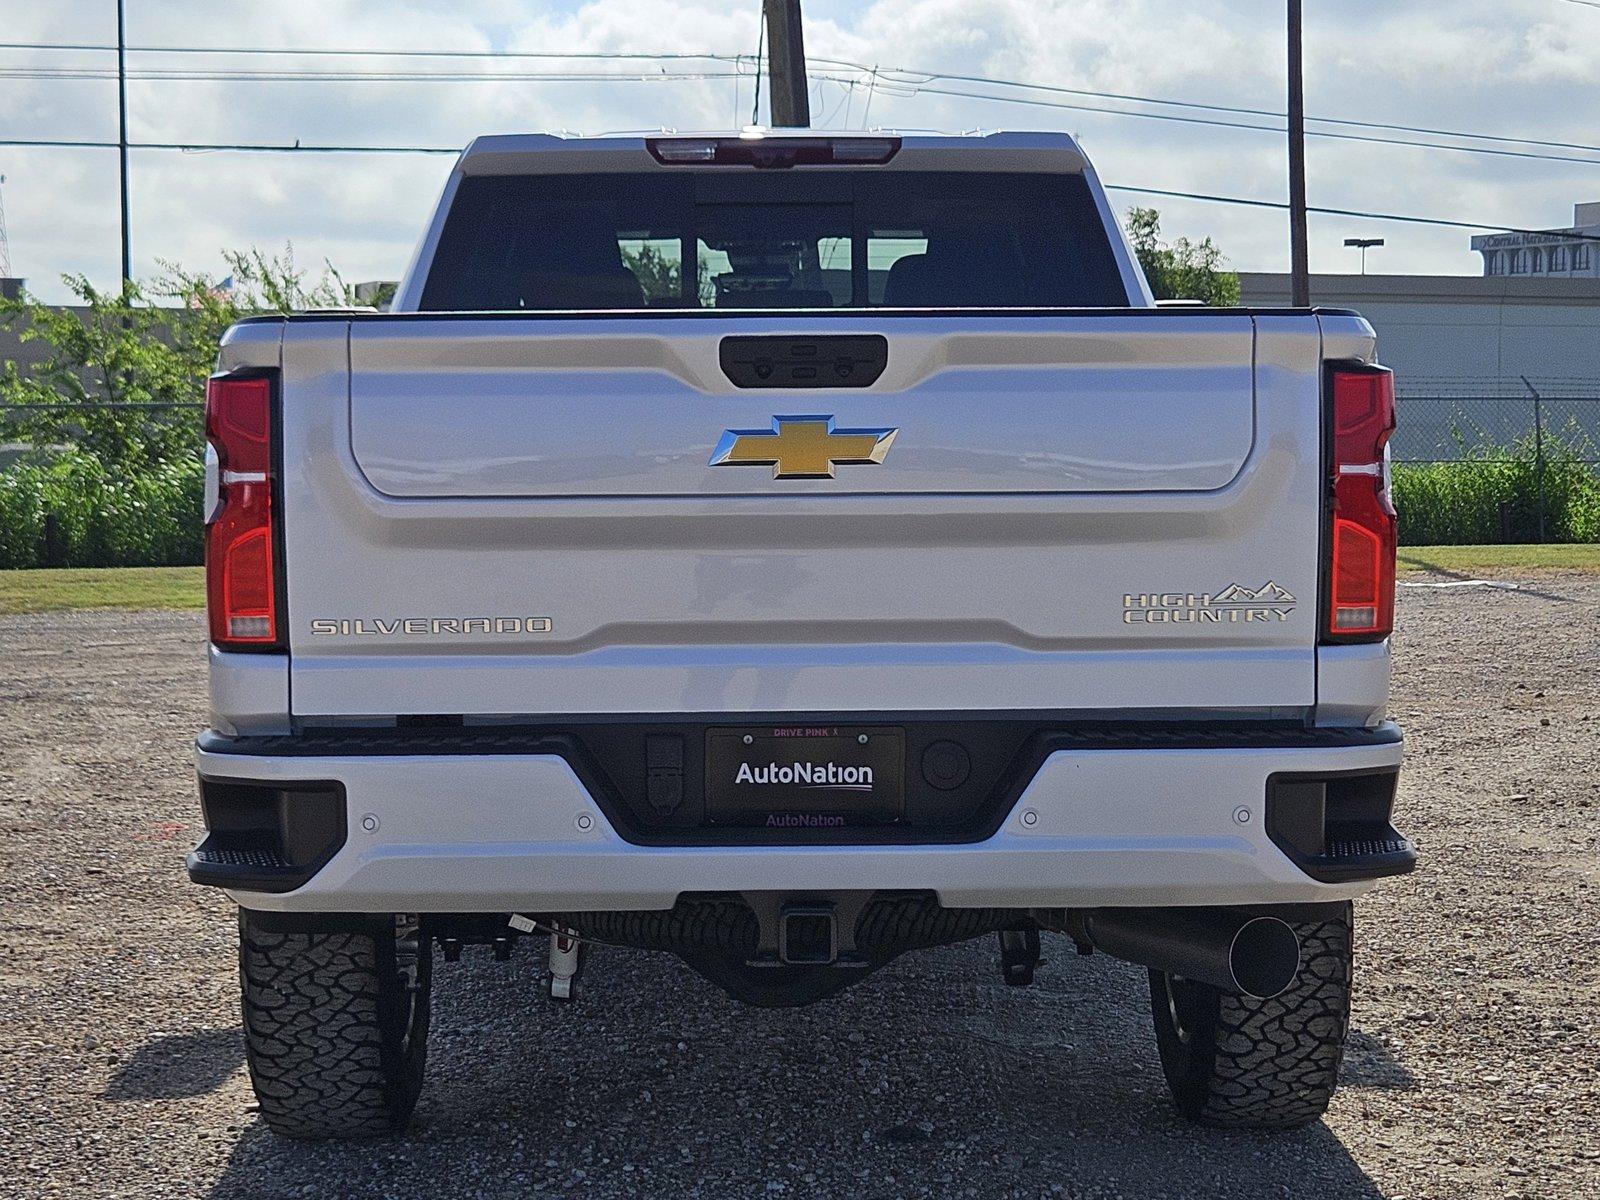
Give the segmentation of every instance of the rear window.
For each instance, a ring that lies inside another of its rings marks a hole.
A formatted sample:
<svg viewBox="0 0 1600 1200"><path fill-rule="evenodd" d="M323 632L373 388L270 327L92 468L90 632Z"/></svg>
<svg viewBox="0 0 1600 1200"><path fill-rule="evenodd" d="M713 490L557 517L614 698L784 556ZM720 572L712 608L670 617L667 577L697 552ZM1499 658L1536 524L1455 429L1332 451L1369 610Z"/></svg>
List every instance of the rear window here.
<svg viewBox="0 0 1600 1200"><path fill-rule="evenodd" d="M421 309L435 311L641 309L804 309L1028 307L1122 307L1129 300L1084 177L1026 173L818 171L658 171L585 175L466 177L457 189L423 293Z"/></svg>

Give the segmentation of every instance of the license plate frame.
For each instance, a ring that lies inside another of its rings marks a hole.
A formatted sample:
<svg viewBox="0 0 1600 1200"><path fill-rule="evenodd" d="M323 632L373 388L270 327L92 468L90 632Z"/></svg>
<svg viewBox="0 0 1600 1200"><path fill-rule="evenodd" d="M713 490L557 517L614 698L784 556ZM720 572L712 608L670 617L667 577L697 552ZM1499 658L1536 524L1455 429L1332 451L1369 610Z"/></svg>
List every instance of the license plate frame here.
<svg viewBox="0 0 1600 1200"><path fill-rule="evenodd" d="M705 762L705 813L707 824L801 830L887 825L903 820L905 813L905 732L901 727L885 726L810 725L713 728L706 731Z"/></svg>

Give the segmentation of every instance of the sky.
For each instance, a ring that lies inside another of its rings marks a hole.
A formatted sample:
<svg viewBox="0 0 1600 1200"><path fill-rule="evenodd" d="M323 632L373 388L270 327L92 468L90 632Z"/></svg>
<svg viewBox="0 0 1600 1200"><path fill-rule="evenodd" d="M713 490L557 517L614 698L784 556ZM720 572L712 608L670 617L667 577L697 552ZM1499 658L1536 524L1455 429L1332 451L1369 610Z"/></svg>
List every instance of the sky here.
<svg viewBox="0 0 1600 1200"><path fill-rule="evenodd" d="M478 133L728 128L750 121L760 0L618 0L541 4L509 0L126 0L130 46L289 49L293 56L131 53L130 72L168 74L129 80L129 141L460 147ZM804 6L814 125L833 128L1056 129L1075 133L1107 183L1281 201L1287 190L1283 133L938 94L980 91L1084 106L1261 124L1268 119L930 77L930 73L1011 80L1057 88L1281 112L1285 91L1284 0L807 0ZM1308 145L1311 205L1537 228L1570 224L1573 203L1600 199L1600 5L1570 0L1306 0L1306 90L1308 115L1596 147L1592 149L1467 140L1498 155L1312 136ZM134 149L129 158L134 275L148 277L163 261L220 274L222 248L292 249L300 265L334 264L346 280L395 279L404 268L452 162L447 154L261 154ZM63 273L114 285L120 267L117 153L113 150L0 146L0 172L13 268L44 299L64 299ZM114 69L115 54L0 48L0 139L116 140L116 81L59 75ZM1482 274L1469 230L1312 215L1311 264L1316 273L1358 269L1345 237L1384 237L1368 261L1372 273ZM1166 237L1213 237L1236 270L1286 270L1288 227L1283 211L1112 192L1119 212L1138 202L1160 208ZM0 42L116 44L115 0L0 0ZM327 50L746 55L744 63L687 60L338 57L306 53ZM579 78L499 80L461 78L499 71L562 72ZM1316 124L1313 129L1438 142L1437 136ZM260 72L345 72L341 79L260 79ZM171 71L221 71L231 78L171 78ZM452 80L392 79L392 75L445 71Z"/></svg>

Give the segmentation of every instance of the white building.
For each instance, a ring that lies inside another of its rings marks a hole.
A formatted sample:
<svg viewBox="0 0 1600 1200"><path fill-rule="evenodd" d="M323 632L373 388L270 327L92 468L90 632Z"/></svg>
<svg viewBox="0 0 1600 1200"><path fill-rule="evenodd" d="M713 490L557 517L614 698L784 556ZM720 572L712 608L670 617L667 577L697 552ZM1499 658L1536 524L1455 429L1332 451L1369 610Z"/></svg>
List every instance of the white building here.
<svg viewBox="0 0 1600 1200"><path fill-rule="evenodd" d="M1586 391L1600 392L1600 277L1553 277L1536 278L1455 276L1313 275L1312 300L1317 305L1357 309L1378 332L1380 359L1396 369L1403 392L1436 383L1484 389L1480 394L1525 394L1524 376L1535 383L1582 382ZM1242 302L1247 305L1284 306L1291 297L1287 275L1241 272Z"/></svg>
<svg viewBox="0 0 1600 1200"><path fill-rule="evenodd" d="M1510 233L1473 236L1471 242L1472 249L1484 255L1484 276L1520 275L1600 278L1600 201L1575 205L1573 226L1567 229L1528 233Z"/></svg>
<svg viewBox="0 0 1600 1200"><path fill-rule="evenodd" d="M1507 445L1532 429L1534 391L1543 398L1545 426L1572 441L1600 449L1600 277L1553 275L1536 277L1313 275L1312 300L1316 305L1356 309L1372 323L1378 335L1380 361L1393 368L1402 405L1400 429L1393 444L1397 459L1453 458L1459 454L1457 431L1472 430L1487 440ZM1278 307L1290 303L1290 282L1285 274L1241 273L1242 303Z"/></svg>

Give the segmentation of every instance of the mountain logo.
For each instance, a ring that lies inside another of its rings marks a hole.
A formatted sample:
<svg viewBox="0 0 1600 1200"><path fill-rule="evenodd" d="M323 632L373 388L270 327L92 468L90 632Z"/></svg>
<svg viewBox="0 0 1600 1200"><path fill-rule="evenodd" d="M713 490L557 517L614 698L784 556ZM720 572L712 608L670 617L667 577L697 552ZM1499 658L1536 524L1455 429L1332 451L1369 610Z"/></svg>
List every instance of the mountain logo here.
<svg viewBox="0 0 1600 1200"><path fill-rule="evenodd" d="M1259 588L1253 590L1236 583L1228 586L1217 593L1199 597L1213 605L1224 604L1249 604L1274 603L1294 605L1297 599L1279 584L1270 580Z"/></svg>
<svg viewBox="0 0 1600 1200"><path fill-rule="evenodd" d="M1253 602L1257 597L1257 593L1238 584L1232 584L1210 598L1212 603L1228 603ZM1276 583L1268 583L1268 587L1277 587Z"/></svg>

